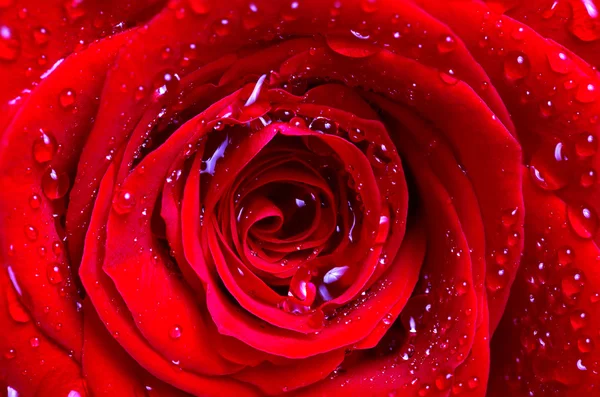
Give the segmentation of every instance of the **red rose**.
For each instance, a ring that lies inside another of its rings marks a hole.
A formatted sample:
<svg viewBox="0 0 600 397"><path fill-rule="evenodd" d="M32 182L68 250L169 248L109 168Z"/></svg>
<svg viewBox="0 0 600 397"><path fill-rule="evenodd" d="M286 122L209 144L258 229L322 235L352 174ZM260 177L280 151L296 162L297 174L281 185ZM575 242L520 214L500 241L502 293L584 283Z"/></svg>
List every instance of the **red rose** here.
<svg viewBox="0 0 600 397"><path fill-rule="evenodd" d="M597 149L600 79L593 65L600 65L600 4L595 0L520 1L370 0L190 0L182 1L0 0L0 256L3 266L0 275L0 384L8 396L260 396L265 395L342 396L561 396L599 393L598 322L599 283Z"/></svg>

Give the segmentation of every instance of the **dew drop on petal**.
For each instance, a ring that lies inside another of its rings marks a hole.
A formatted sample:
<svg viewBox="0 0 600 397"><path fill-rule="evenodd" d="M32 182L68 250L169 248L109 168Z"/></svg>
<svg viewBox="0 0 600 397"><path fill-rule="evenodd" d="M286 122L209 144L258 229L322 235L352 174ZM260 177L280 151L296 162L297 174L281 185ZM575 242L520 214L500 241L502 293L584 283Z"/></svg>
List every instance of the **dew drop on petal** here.
<svg viewBox="0 0 600 397"><path fill-rule="evenodd" d="M59 102L60 106L64 109L69 109L74 105L76 98L76 94L74 90L69 88L65 88L59 95Z"/></svg>
<svg viewBox="0 0 600 397"><path fill-rule="evenodd" d="M588 315L585 311L578 310L576 311L570 315L570 322L572 327L575 331L579 330L587 325L589 321Z"/></svg>
<svg viewBox="0 0 600 397"><path fill-rule="evenodd" d="M171 339L178 339L181 337L182 333L181 327L177 325L176 325L172 327L169 332L169 335Z"/></svg>
<svg viewBox="0 0 600 397"><path fill-rule="evenodd" d="M366 13L371 13L375 12L379 10L379 0L361 0L360 2L360 6L362 10Z"/></svg>
<svg viewBox="0 0 600 397"><path fill-rule="evenodd" d="M21 50L21 44L20 40L17 35L16 31L5 25L0 25L0 61L15 61L19 55Z"/></svg>
<svg viewBox="0 0 600 397"><path fill-rule="evenodd" d="M126 190L119 190L115 195L113 199L113 209L118 213L122 215L131 212L135 206L135 199L134 194Z"/></svg>
<svg viewBox="0 0 600 397"><path fill-rule="evenodd" d="M39 209L41 205L41 197L37 194L32 194L29 199L29 202L30 208L35 209Z"/></svg>
<svg viewBox="0 0 600 397"><path fill-rule="evenodd" d="M496 292L502 289L507 286L508 280L508 275L505 269L501 266L497 266L488 273L486 277L486 286L490 292Z"/></svg>
<svg viewBox="0 0 600 397"><path fill-rule="evenodd" d="M581 237L587 239L591 238L596 234L598 227L598 217L594 210L589 205L568 205L567 210L567 217L572 230Z"/></svg>
<svg viewBox="0 0 600 397"><path fill-rule="evenodd" d="M439 53L444 54L454 51L456 47L456 42L454 38L450 35L445 34L440 37L437 43L437 48Z"/></svg>
<svg viewBox="0 0 600 397"><path fill-rule="evenodd" d="M25 225L24 229L25 235L30 241L36 241L38 237L38 230L32 225Z"/></svg>
<svg viewBox="0 0 600 397"><path fill-rule="evenodd" d="M44 131L40 129L40 136L34 140L32 148L32 154L34 159L37 163L42 164L49 162L52 160L57 150L57 142L51 134Z"/></svg>
<svg viewBox="0 0 600 397"><path fill-rule="evenodd" d="M57 263L50 263L47 267L47 277L49 282L54 285L59 284L63 282L65 277L63 273L63 267L61 264Z"/></svg>
<svg viewBox="0 0 600 397"><path fill-rule="evenodd" d="M45 196L50 199L53 200L59 199L65 196L70 186L70 181L68 175L65 173L60 173L50 167L44 174L41 182L42 190Z"/></svg>
<svg viewBox="0 0 600 397"><path fill-rule="evenodd" d="M38 27L34 29L32 34L34 39L34 41L37 45L42 46L48 43L50 34L48 30L44 27Z"/></svg>
<svg viewBox="0 0 600 397"><path fill-rule="evenodd" d="M455 72L451 69L446 72L440 72L439 75L441 80L445 83L449 85L456 85L458 82L458 78L455 77Z"/></svg>
<svg viewBox="0 0 600 397"><path fill-rule="evenodd" d="M584 170L580 177L580 185L585 188L588 188L592 186L596 183L597 176L596 171L592 170L594 169Z"/></svg>
<svg viewBox="0 0 600 397"><path fill-rule="evenodd" d="M595 135L587 132L583 132L576 137L575 142L575 146L576 152L579 156L584 157L588 157L593 155L597 152L598 142Z"/></svg>
<svg viewBox="0 0 600 397"><path fill-rule="evenodd" d="M209 0L188 0L190 7L194 13L198 14L199 15L205 15L209 13L212 7L211 5L211 1Z"/></svg>
<svg viewBox="0 0 600 397"><path fill-rule="evenodd" d="M550 67L554 72L561 74L565 74L569 72L571 62L565 52L561 51L550 51L547 55Z"/></svg>
<svg viewBox="0 0 600 397"><path fill-rule="evenodd" d="M531 68L530 61L527 55L521 52L514 51L507 54L504 61L504 72L507 79L512 81L524 78L528 76Z"/></svg>

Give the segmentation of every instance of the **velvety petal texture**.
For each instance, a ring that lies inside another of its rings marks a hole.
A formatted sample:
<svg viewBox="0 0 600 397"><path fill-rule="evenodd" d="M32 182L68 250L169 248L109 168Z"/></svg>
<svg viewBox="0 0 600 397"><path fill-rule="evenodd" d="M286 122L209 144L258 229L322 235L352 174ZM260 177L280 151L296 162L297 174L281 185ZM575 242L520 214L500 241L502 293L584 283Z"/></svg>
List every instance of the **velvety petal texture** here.
<svg viewBox="0 0 600 397"><path fill-rule="evenodd" d="M599 77L600 4L593 0L522 1L518 0L229 0L25 1L0 0L0 353L0 385L6 396L455 396L573 396L598 392L597 322L600 190L596 181Z"/></svg>

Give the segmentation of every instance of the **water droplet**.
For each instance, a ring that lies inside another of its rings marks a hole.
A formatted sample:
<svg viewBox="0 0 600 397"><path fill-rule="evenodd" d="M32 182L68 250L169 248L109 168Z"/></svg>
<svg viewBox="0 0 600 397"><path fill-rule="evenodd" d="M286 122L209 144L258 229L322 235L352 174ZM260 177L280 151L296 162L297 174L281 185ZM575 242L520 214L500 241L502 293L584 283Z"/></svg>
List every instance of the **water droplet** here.
<svg viewBox="0 0 600 397"><path fill-rule="evenodd" d="M118 213L122 215L131 212L135 206L135 199L134 194L130 192L125 190L121 190L113 197L113 209Z"/></svg>
<svg viewBox="0 0 600 397"><path fill-rule="evenodd" d="M56 263L52 263L48 264L47 269L47 277L49 282L54 285L62 283L64 281L65 277L63 269L64 266L60 264L55 262Z"/></svg>
<svg viewBox="0 0 600 397"><path fill-rule="evenodd" d="M531 67L530 62L528 56L521 52L514 51L507 54L504 63L504 72L507 79L511 80L516 80L524 78L528 76L530 72Z"/></svg>
<svg viewBox="0 0 600 397"><path fill-rule="evenodd" d="M572 170L570 162L570 158L563 142L559 142L554 145L545 145L534 153L531 159L530 166L530 175L538 187L547 190L557 190L567 185L572 179Z"/></svg>
<svg viewBox="0 0 600 397"><path fill-rule="evenodd" d="M557 250L557 263L559 267L566 267L572 264L575 256L572 248L567 246L563 246Z"/></svg>
<svg viewBox="0 0 600 397"><path fill-rule="evenodd" d="M376 168L385 168L391 161L389 150L385 144L371 144L367 149L367 155L369 159L372 166Z"/></svg>
<svg viewBox="0 0 600 397"><path fill-rule="evenodd" d="M388 313L382 320L383 324L387 326L391 325L392 324L394 319L393 318L392 314Z"/></svg>
<svg viewBox="0 0 600 397"><path fill-rule="evenodd" d="M419 397L425 397L429 395L431 390L431 386L427 384L425 384L420 387L417 394L418 394Z"/></svg>
<svg viewBox="0 0 600 397"><path fill-rule="evenodd" d="M502 222L503 226L508 228L512 226L517 222L518 218L518 209L517 207L504 210L502 216Z"/></svg>
<svg viewBox="0 0 600 397"><path fill-rule="evenodd" d="M379 0L361 0L360 5L361 9L365 12L367 13L371 13L375 12L379 10Z"/></svg>
<svg viewBox="0 0 600 397"><path fill-rule="evenodd" d="M582 1L570 1L572 13L568 26L569 31L575 36L581 40L586 42L598 40L600 37L600 25L598 9L593 0L584 0Z"/></svg>
<svg viewBox="0 0 600 397"><path fill-rule="evenodd" d="M453 382L454 375L452 373L446 372L448 373L443 373L437 376L435 380L435 384L437 389L441 391L446 390L447 390L452 386Z"/></svg>
<svg viewBox="0 0 600 397"><path fill-rule="evenodd" d="M74 104L75 102L76 94L73 89L67 88L62 91L59 96L59 102L62 108L66 109L70 109Z"/></svg>
<svg viewBox="0 0 600 397"><path fill-rule="evenodd" d="M599 89L592 83L586 84L580 84L575 95L576 100L582 103L588 103L592 102L597 99Z"/></svg>
<svg viewBox="0 0 600 397"><path fill-rule="evenodd" d="M496 292L502 289L507 285L508 281L508 275L505 269L501 266L497 266L493 269L487 274L486 279L486 286L490 292Z"/></svg>
<svg viewBox="0 0 600 397"><path fill-rule="evenodd" d="M7 26L1 24L0 29L0 60L7 61L15 61L20 53L21 47L21 43L15 31Z"/></svg>
<svg viewBox="0 0 600 397"><path fill-rule="evenodd" d="M29 199L29 204L32 209L39 209L41 205L41 197L37 194L32 194Z"/></svg>
<svg viewBox="0 0 600 397"><path fill-rule="evenodd" d="M539 107L540 111L540 115L545 118L547 118L553 115L554 113L554 106L551 100L545 100L540 103Z"/></svg>
<svg viewBox="0 0 600 397"><path fill-rule="evenodd" d="M576 331L584 327L588 324L589 320L587 313L583 311L579 310L578 310L573 313L572 313L570 317L570 321L571 325L575 331Z"/></svg>
<svg viewBox="0 0 600 397"><path fill-rule="evenodd" d="M170 71L165 71L160 73L157 78L154 82L154 90L158 96L162 96L168 93L175 93L179 85L180 79L177 73Z"/></svg>
<svg viewBox="0 0 600 397"><path fill-rule="evenodd" d="M468 380L467 385L467 386L469 390L473 390L477 388L478 387L480 382L478 377L472 377Z"/></svg>
<svg viewBox="0 0 600 397"><path fill-rule="evenodd" d="M294 117L290 120L290 124L296 127L301 128L305 128L306 126L306 122L303 118L299 117Z"/></svg>
<svg viewBox="0 0 600 397"><path fill-rule="evenodd" d="M231 20L230 20L226 18L221 18L223 19L218 19L213 23L212 30L217 36L219 36L223 37L229 35L231 32Z"/></svg>
<svg viewBox="0 0 600 397"><path fill-rule="evenodd" d="M260 25L261 20L259 16L258 9L257 5L252 2L248 4L248 8L242 18L242 24L245 29L251 29L255 28Z"/></svg>
<svg viewBox="0 0 600 397"><path fill-rule="evenodd" d="M205 15L209 13L212 7L211 4L212 3L208 0L188 0L190 7L194 13L198 14L199 15Z"/></svg>
<svg viewBox="0 0 600 397"><path fill-rule="evenodd" d="M439 76L441 80L445 83L449 85L455 85L458 83L458 79L455 76L455 72L451 69L446 72L440 72Z"/></svg>
<svg viewBox="0 0 600 397"><path fill-rule="evenodd" d="M596 173L593 169L590 169L585 171L581 174L580 181L580 185L585 188L588 188L595 184L597 178Z"/></svg>
<svg viewBox="0 0 600 397"><path fill-rule="evenodd" d="M597 140L594 134L585 132L578 135L575 140L575 146L576 152L579 156L583 157L587 157L591 156L595 154L597 150L598 144Z"/></svg>
<svg viewBox="0 0 600 397"><path fill-rule="evenodd" d="M310 123L309 128L312 130L330 134L336 134L338 129L336 123L333 121L323 117L317 117Z"/></svg>
<svg viewBox="0 0 600 397"><path fill-rule="evenodd" d="M523 40L524 34L524 27L520 26L512 32L512 38L515 40L519 41Z"/></svg>
<svg viewBox="0 0 600 397"><path fill-rule="evenodd" d="M566 297L571 298L575 295L581 293L585 285L585 277L579 270L575 270L563 276L561 281L562 291Z"/></svg>
<svg viewBox="0 0 600 397"><path fill-rule="evenodd" d="M64 4L64 9L67 16L70 21L73 22L85 16L86 12L85 8L83 6L84 0L67 0Z"/></svg>
<svg viewBox="0 0 600 397"><path fill-rule="evenodd" d="M25 235L30 241L36 241L38 237L38 230L32 225L25 225L24 229Z"/></svg>
<svg viewBox="0 0 600 397"><path fill-rule="evenodd" d="M454 38L450 35L445 34L441 36L438 40L437 44L437 48L439 53L444 54L454 51L456 47L456 42Z"/></svg>
<svg viewBox="0 0 600 397"><path fill-rule="evenodd" d="M547 54L547 56L551 69L556 72L561 74L565 74L569 72L570 68L571 62L565 52L559 51L552 51Z"/></svg>
<svg viewBox="0 0 600 397"><path fill-rule="evenodd" d="M581 353L587 353L591 352L594 348L594 344L593 340L589 337L586 336L582 336L578 338L577 344L578 348Z"/></svg>
<svg viewBox="0 0 600 397"><path fill-rule="evenodd" d="M34 160L40 164L43 164L51 161L53 158L57 150L57 143L51 134L47 133L40 129L40 135L33 143L32 149L32 153Z"/></svg>
<svg viewBox="0 0 600 397"><path fill-rule="evenodd" d="M295 0L290 2L286 7L285 5L282 14L282 19L287 22L293 21L297 19L298 15L299 3L300 2Z"/></svg>
<svg viewBox="0 0 600 397"><path fill-rule="evenodd" d="M33 34L32 32L33 38L34 40L37 45L42 46L48 43L49 39L49 31L44 27L38 27L33 29Z"/></svg>
<svg viewBox="0 0 600 397"><path fill-rule="evenodd" d="M8 360L14 359L16 356L16 350L11 348L4 352L4 357Z"/></svg>
<svg viewBox="0 0 600 397"><path fill-rule="evenodd" d="M40 341L38 337L33 337L31 338L30 339L30 346L34 348L35 348L39 347L40 343Z"/></svg>
<svg viewBox="0 0 600 397"><path fill-rule="evenodd" d="M567 210L567 217L572 230L578 235L583 238L591 238L596 234L598 227L598 219L597 215L593 209L586 205L568 205Z"/></svg>
<svg viewBox="0 0 600 397"><path fill-rule="evenodd" d="M365 138L365 133L359 128L351 128L348 132L348 136L351 141L357 143L355 142L360 142L364 140Z"/></svg>
<svg viewBox="0 0 600 397"><path fill-rule="evenodd" d="M53 200L59 199L65 196L70 186L70 181L68 175L65 173L60 173L53 169L49 168L42 177L41 186L42 186L42 190L45 196L50 199Z"/></svg>
<svg viewBox="0 0 600 397"><path fill-rule="evenodd" d="M170 338L174 339L178 339L181 337L182 333L181 327L177 325L175 325L170 329L169 334Z"/></svg>

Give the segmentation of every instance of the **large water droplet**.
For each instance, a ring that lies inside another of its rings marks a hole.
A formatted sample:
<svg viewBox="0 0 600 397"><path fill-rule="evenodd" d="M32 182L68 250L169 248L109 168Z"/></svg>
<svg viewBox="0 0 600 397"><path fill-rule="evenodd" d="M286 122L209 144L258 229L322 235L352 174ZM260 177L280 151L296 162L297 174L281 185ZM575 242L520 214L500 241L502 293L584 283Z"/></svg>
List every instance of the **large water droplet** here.
<svg viewBox="0 0 600 397"><path fill-rule="evenodd" d="M530 166L530 175L537 186L546 190L557 190L567 185L572 179L572 168L570 162L570 157L563 142L559 142L553 145L546 145L535 152L531 159Z"/></svg>
<svg viewBox="0 0 600 397"><path fill-rule="evenodd" d="M317 117L310 123L309 128L312 130L321 132L329 134L337 134L338 128L335 122L324 117Z"/></svg>
<svg viewBox="0 0 600 397"><path fill-rule="evenodd" d="M40 135L33 143L32 150L32 154L35 161L41 164L49 162L52 160L57 150L57 142L51 134L47 133L40 129Z"/></svg>
<svg viewBox="0 0 600 397"><path fill-rule="evenodd" d="M19 55L21 48L21 44L20 40L17 35L15 30L8 27L4 25L0 25L0 60L7 61L12 61L16 60Z"/></svg>
<svg viewBox="0 0 600 397"><path fill-rule="evenodd" d="M593 155L597 152L598 143L595 135L591 133L587 132L583 132L576 137L575 144L576 153L582 157L588 157Z"/></svg>
<svg viewBox="0 0 600 397"><path fill-rule="evenodd" d="M37 45L42 46L46 45L48 43L50 34L48 30L44 27L38 27L33 29L33 33L32 33L34 40Z"/></svg>
<svg viewBox="0 0 600 397"><path fill-rule="evenodd" d="M578 235L583 238L591 238L596 234L598 227L598 217L594 210L590 206L581 204L579 205L568 205L567 210L567 217L572 230Z"/></svg>
<svg viewBox="0 0 600 397"><path fill-rule="evenodd" d="M592 102L596 100L599 94L599 88L595 84L591 83L585 84L580 84L576 92L575 97L576 100L582 103L588 103Z"/></svg>
<svg viewBox="0 0 600 397"><path fill-rule="evenodd" d="M379 0L361 0L360 5L361 9L365 12L367 13L371 13L375 12L380 9L379 8Z"/></svg>
<svg viewBox="0 0 600 397"><path fill-rule="evenodd" d="M441 374L436 377L435 381L435 385L437 389L441 391L446 390L447 390L452 386L454 379L453 380L454 376L451 372L447 372Z"/></svg>
<svg viewBox="0 0 600 397"><path fill-rule="evenodd" d="M504 63L504 72L507 79L511 80L516 80L524 78L528 76L530 72L531 67L529 59L527 55L521 52L514 51L507 54Z"/></svg>
<svg viewBox="0 0 600 397"><path fill-rule="evenodd" d="M76 97L76 94L74 90L69 88L65 88L59 95L59 102L62 108L66 109L70 109L74 105Z"/></svg>
<svg viewBox="0 0 600 397"><path fill-rule="evenodd" d="M456 42L452 35L443 34L439 39L437 43L437 48L439 53L444 54L454 51L456 47Z"/></svg>
<svg viewBox="0 0 600 397"><path fill-rule="evenodd" d="M157 96L162 96L168 93L175 93L179 85L180 79L177 73L170 71L164 71L158 75L154 82L153 86Z"/></svg>
<svg viewBox="0 0 600 397"><path fill-rule="evenodd" d="M174 339L178 339L180 338L182 334L182 330L180 326L176 325L170 329L169 334L170 338Z"/></svg>
<svg viewBox="0 0 600 397"><path fill-rule="evenodd" d="M209 13L212 7L211 4L212 3L208 0L188 0L190 7L194 13L201 15L204 15Z"/></svg>
<svg viewBox="0 0 600 397"><path fill-rule="evenodd" d="M504 267L500 266L496 266L487 274L486 279L486 286L490 292L496 292L502 289L507 286L508 280L508 275Z"/></svg>
<svg viewBox="0 0 600 397"><path fill-rule="evenodd" d="M113 199L113 209L118 213L123 215L128 213L132 211L135 206L135 198L132 192L125 190L119 190L115 195Z"/></svg>
<svg viewBox="0 0 600 397"><path fill-rule="evenodd" d="M580 177L580 185L585 188L589 188L590 187L596 183L597 176L596 171L592 170L594 169L584 170Z"/></svg>
<svg viewBox="0 0 600 397"><path fill-rule="evenodd" d="M449 85L455 85L458 83L458 79L455 75L454 71L451 69L446 72L440 72L439 76L441 80L445 83Z"/></svg>
<svg viewBox="0 0 600 397"><path fill-rule="evenodd" d="M570 322L573 329L577 331L578 330L584 327L588 324L589 320L589 317L587 313L581 310L577 310L571 314L570 317Z"/></svg>
<svg viewBox="0 0 600 397"><path fill-rule="evenodd" d="M590 337L586 336L583 336L579 337L577 342L578 350L582 353L587 353L591 352L594 348L594 343L592 339Z"/></svg>
<svg viewBox="0 0 600 397"><path fill-rule="evenodd" d="M576 1L568 1L572 9L572 16L568 28L572 34L581 40L586 42L598 40L600 37L600 29L599 10L594 0L578 0Z"/></svg>
<svg viewBox="0 0 600 397"><path fill-rule="evenodd" d="M212 29L215 35L222 37L230 34L232 29L231 25L232 21L230 19L226 18L220 18L222 19L217 19L213 24Z"/></svg>
<svg viewBox="0 0 600 397"><path fill-rule="evenodd" d="M565 296L569 298L573 297L575 295L581 293L585 285L585 277L581 271L574 269L573 271L569 272L563 276L561 281L562 291Z"/></svg>
<svg viewBox="0 0 600 397"><path fill-rule="evenodd" d="M68 175L65 173L61 173L51 168L50 168L43 174L41 184L44 195L48 198L53 200L58 199L64 197L68 190L70 186L70 181Z"/></svg>
<svg viewBox="0 0 600 397"><path fill-rule="evenodd" d="M34 241L37 240L38 236L38 232L37 228L32 225L25 225L24 230L25 235L30 241Z"/></svg>
<svg viewBox="0 0 600 397"><path fill-rule="evenodd" d="M59 284L63 282L65 278L64 270L64 266L59 263L56 262L48 264L47 269L47 277L49 282L54 285Z"/></svg>
<svg viewBox="0 0 600 397"><path fill-rule="evenodd" d="M570 68L571 62L565 52L561 51L552 51L547 54L547 56L551 69L556 72L561 74L565 74L569 72Z"/></svg>
<svg viewBox="0 0 600 397"><path fill-rule="evenodd" d="M41 205L41 197L37 194L32 194L29 199L29 204L32 209L39 209Z"/></svg>

